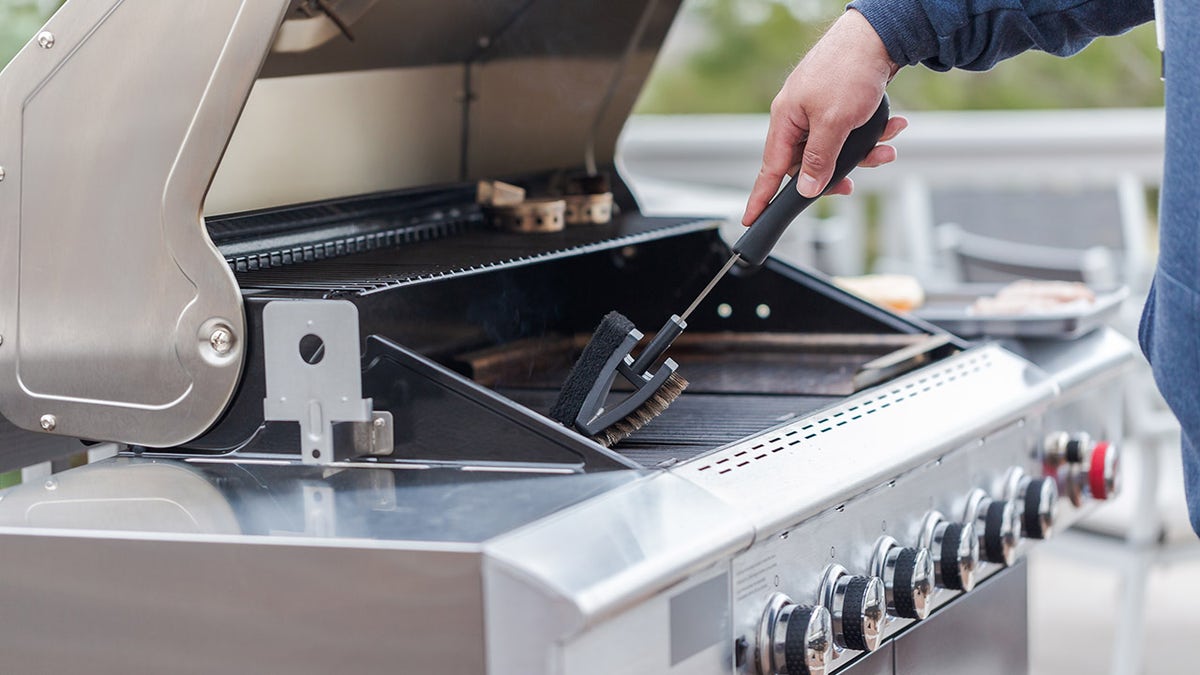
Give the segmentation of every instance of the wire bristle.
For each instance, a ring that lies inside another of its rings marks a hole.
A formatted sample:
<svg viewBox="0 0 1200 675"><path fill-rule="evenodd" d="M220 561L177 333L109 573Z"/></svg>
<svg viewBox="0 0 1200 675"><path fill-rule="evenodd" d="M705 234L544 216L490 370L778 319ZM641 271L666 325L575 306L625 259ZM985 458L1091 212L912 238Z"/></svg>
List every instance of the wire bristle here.
<svg viewBox="0 0 1200 675"><path fill-rule="evenodd" d="M672 373L654 395L630 414L593 437L597 442L606 447L612 447L632 434L660 415L681 395L688 385L688 381L676 373Z"/></svg>

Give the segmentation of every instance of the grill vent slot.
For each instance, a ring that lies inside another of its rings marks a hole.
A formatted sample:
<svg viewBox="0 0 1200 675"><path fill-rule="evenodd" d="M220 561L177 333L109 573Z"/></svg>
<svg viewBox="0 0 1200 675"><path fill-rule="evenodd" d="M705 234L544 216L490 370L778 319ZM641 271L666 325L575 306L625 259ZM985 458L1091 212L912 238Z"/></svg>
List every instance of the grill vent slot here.
<svg viewBox="0 0 1200 675"><path fill-rule="evenodd" d="M769 439L757 442L751 446L738 446L713 456L715 460L698 467L699 472L726 474L772 455L804 446L806 442L846 425L863 419L877 412L915 399L926 393L991 367L990 354L977 355L953 365L931 373L911 382L875 394L865 400L855 401L826 413L816 420L806 420L775 431Z"/></svg>

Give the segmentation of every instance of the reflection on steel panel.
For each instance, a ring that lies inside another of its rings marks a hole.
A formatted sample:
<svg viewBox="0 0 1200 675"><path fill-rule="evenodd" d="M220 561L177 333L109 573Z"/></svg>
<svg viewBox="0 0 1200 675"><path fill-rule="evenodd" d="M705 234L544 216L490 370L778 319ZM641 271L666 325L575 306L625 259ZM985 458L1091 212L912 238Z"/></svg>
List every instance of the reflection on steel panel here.
<svg viewBox="0 0 1200 675"><path fill-rule="evenodd" d="M926 619L921 630L903 634L895 642L896 673L930 675L1015 675L1029 671L1027 616L1028 612L1027 583L1028 566L1023 560L1014 567L995 575L952 605Z"/></svg>

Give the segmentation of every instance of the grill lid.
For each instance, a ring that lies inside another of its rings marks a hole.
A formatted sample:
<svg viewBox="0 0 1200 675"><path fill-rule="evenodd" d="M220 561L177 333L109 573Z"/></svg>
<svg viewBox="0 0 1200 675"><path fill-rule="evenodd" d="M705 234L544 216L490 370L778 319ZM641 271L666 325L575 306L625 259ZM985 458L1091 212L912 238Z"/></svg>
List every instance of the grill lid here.
<svg viewBox="0 0 1200 675"><path fill-rule="evenodd" d="M412 187L612 164L617 138L651 68L679 5L679 0L623 0L599 3L586 0L417 0L402 3L367 0L306 0L294 3L282 25L209 196L206 213L217 214ZM327 4L354 37L351 42L318 6Z"/></svg>

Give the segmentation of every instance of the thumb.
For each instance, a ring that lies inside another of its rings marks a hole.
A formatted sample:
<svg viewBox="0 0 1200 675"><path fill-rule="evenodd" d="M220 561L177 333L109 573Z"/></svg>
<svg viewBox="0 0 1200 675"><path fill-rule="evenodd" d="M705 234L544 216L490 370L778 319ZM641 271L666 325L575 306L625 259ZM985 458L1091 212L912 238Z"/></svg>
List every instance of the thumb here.
<svg viewBox="0 0 1200 675"><path fill-rule="evenodd" d="M813 198L819 196L829 183L836 165L836 159L849 133L850 129L838 129L823 125L812 129L803 149L801 168L796 181L796 186L802 197Z"/></svg>

